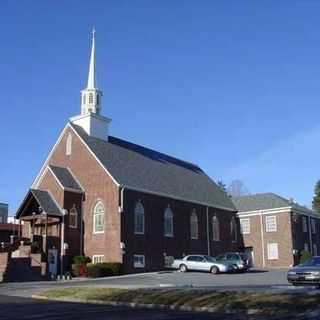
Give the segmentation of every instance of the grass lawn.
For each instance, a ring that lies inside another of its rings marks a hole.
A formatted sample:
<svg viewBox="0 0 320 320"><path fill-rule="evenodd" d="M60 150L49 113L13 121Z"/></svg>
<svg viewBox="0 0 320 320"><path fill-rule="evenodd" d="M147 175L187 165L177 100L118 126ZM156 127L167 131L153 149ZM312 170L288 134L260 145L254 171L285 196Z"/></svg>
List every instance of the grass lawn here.
<svg viewBox="0 0 320 320"><path fill-rule="evenodd" d="M123 302L127 303L148 304L169 305L191 307L207 307L217 312L237 312L246 313L253 308L255 313L267 315L279 315L303 313L318 308L320 301L320 294L313 295L299 294L281 294L261 293L239 292L219 292L195 289L141 289L135 290L103 288L96 288L79 287L75 288L70 288L56 289L44 292L41 295L48 298L63 299L74 298L86 301Z"/></svg>

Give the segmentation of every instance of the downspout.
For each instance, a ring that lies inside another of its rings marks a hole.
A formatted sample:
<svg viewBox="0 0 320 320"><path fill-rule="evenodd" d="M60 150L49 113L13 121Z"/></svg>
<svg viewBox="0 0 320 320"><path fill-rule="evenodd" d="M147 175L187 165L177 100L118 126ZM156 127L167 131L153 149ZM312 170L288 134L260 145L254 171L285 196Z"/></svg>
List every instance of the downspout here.
<svg viewBox="0 0 320 320"><path fill-rule="evenodd" d="M209 208L207 205L206 210L206 223L207 221L206 225L207 239L207 255L210 256L210 245L209 230Z"/></svg>
<svg viewBox="0 0 320 320"><path fill-rule="evenodd" d="M311 229L311 216L309 216L309 235L310 251L311 255L313 255L313 245Z"/></svg>
<svg viewBox="0 0 320 320"><path fill-rule="evenodd" d="M82 257L83 253L83 235L84 237L83 232L83 204L85 197L84 198L84 194L83 192L82 197L80 212L80 254Z"/></svg>
<svg viewBox="0 0 320 320"><path fill-rule="evenodd" d="M262 262L264 269L266 265L265 260L265 254L264 237L264 232L263 223L262 212L260 212L260 222L261 238L262 255Z"/></svg>

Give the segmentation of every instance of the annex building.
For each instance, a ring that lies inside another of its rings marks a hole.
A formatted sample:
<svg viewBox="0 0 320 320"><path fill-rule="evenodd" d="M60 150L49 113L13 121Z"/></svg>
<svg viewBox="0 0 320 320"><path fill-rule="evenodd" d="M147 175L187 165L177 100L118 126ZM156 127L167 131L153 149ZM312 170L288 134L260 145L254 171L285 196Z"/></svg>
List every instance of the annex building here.
<svg viewBox="0 0 320 320"><path fill-rule="evenodd" d="M286 199L274 193L261 193L252 195L233 198L233 201L237 209L241 227L241 233L245 251L250 254L254 265L257 267L287 267L298 264L302 250L310 252L314 256L318 255L320 251L320 217L311 210L291 200Z"/></svg>

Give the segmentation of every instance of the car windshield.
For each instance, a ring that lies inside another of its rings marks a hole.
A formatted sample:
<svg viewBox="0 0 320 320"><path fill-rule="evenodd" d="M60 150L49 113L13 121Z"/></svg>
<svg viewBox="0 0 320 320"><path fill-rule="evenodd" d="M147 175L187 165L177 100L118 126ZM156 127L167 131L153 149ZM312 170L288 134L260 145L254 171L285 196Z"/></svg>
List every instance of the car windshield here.
<svg viewBox="0 0 320 320"><path fill-rule="evenodd" d="M204 256L207 261L210 262L214 262L217 260L213 257L209 256Z"/></svg>
<svg viewBox="0 0 320 320"><path fill-rule="evenodd" d="M320 267L320 257L315 257L313 258L312 258L301 264L298 266L307 267Z"/></svg>

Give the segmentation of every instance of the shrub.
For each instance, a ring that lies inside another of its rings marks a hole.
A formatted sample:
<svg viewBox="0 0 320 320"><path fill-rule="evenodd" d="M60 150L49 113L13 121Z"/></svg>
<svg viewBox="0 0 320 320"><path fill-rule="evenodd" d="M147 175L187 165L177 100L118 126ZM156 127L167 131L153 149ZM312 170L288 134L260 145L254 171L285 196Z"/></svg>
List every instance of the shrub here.
<svg viewBox="0 0 320 320"><path fill-rule="evenodd" d="M76 277L87 276L88 274L87 265L85 264L72 264L72 274Z"/></svg>
<svg viewBox="0 0 320 320"><path fill-rule="evenodd" d="M91 264L91 263L87 265L88 275L88 277L96 278L100 277L104 277L116 275L119 275L120 273L121 264L119 263L103 263Z"/></svg>
<svg viewBox="0 0 320 320"><path fill-rule="evenodd" d="M74 256L73 259L73 263L79 265L84 265L91 262L91 259L90 258L85 256L80 255L78 256Z"/></svg>
<svg viewBox="0 0 320 320"><path fill-rule="evenodd" d="M303 250L301 251L300 260L300 264L304 263L305 262L311 258L312 256L310 252L305 250Z"/></svg>

